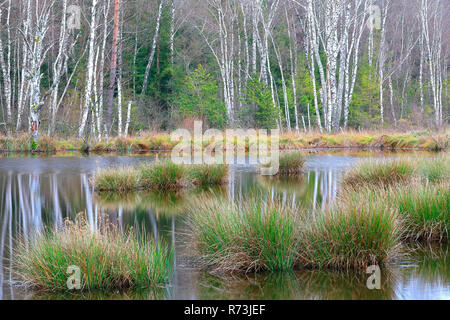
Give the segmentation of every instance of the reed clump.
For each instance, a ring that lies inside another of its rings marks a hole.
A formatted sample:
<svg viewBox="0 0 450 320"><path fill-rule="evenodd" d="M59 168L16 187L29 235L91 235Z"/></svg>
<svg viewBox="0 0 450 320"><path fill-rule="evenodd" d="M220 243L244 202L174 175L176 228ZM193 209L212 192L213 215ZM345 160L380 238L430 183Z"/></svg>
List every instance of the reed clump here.
<svg viewBox="0 0 450 320"><path fill-rule="evenodd" d="M39 233L32 241L23 240L19 242L14 257L14 269L19 280L30 287L46 291L60 291L67 290L68 266L77 266L80 270L81 290L114 290L157 286L166 282L171 272L173 255L172 250L164 245L152 241L144 236L139 236L131 230L122 232L108 222L104 223L100 229L93 229L81 215L74 221L66 221L64 228L55 231Z"/></svg>
<svg viewBox="0 0 450 320"><path fill-rule="evenodd" d="M325 268L349 270L347 269L358 269L363 270L370 265L386 265L398 254L401 241L402 227L398 220L397 211L377 198L367 198L368 193L353 193L341 198L336 206L326 210L314 212L304 224L304 229L301 235L302 243L299 254L299 263L307 267L320 269Z"/></svg>
<svg viewBox="0 0 450 320"><path fill-rule="evenodd" d="M304 165L306 161L305 155L301 152L288 152L280 155L279 162L279 170L278 175L298 175L302 173Z"/></svg>
<svg viewBox="0 0 450 320"><path fill-rule="evenodd" d="M402 225L402 241L437 242L448 242L450 225L450 186L447 181L438 183L431 183L427 180L414 180L408 185L400 184L394 185L387 188L379 187L372 187L368 186L358 189L350 188L343 191L344 197L359 197L361 203L374 202L381 206L385 206L397 212L399 221Z"/></svg>
<svg viewBox="0 0 450 320"><path fill-rule="evenodd" d="M358 164L344 176L343 183L346 188L373 187L383 187L385 188L399 184L411 183L413 181L421 181L427 183L438 183L446 181L450 178L450 160L447 154L435 157L423 158L419 160L409 157L405 158L381 161L373 160L365 161Z"/></svg>
<svg viewBox="0 0 450 320"><path fill-rule="evenodd" d="M241 206L227 200L221 199L203 201L199 200L194 201L189 210L191 214L188 224L192 231L192 241L197 255L204 266L213 268L215 272L236 273L242 273L264 271L283 271L292 270L296 262L298 247L298 239L297 216L295 211L282 205L278 202L266 201L259 198L246 200Z"/></svg>
<svg viewBox="0 0 450 320"><path fill-rule="evenodd" d="M378 161L372 160L363 162L358 164L344 176L343 181L344 186L353 188L357 188L366 186L385 187L396 184L408 182L413 178L416 169L414 164L411 161L403 159L395 159L397 160Z"/></svg>
<svg viewBox="0 0 450 320"><path fill-rule="evenodd" d="M418 173L420 176L422 181L426 182L435 183L445 182L450 180L450 158L448 154L444 154L437 157L429 159L423 159L418 161L417 165Z"/></svg>
<svg viewBox="0 0 450 320"><path fill-rule="evenodd" d="M95 190L100 191L112 191L125 192L139 189L140 185L140 176L139 171L133 168L129 167L120 167L116 168L106 168L96 172L91 180Z"/></svg>
<svg viewBox="0 0 450 320"><path fill-rule="evenodd" d="M197 201L191 208L188 223L192 231L192 242L196 254L205 267L212 268L215 272L240 273L267 271L284 271L302 268L327 269L328 268L346 270L353 269L362 269L372 264L383 265L389 263L400 247L401 226L398 222L396 212L377 202L361 204L361 198L347 199L345 203L324 212L319 211L309 215L302 209L284 205L279 201L268 201L258 197L244 201L243 206L224 200Z"/></svg>
<svg viewBox="0 0 450 320"><path fill-rule="evenodd" d="M163 162L158 162L148 165L149 164L143 165L137 169L139 173L139 185L145 189L174 190L182 188L185 181L185 168L170 161L161 161Z"/></svg>
<svg viewBox="0 0 450 320"><path fill-rule="evenodd" d="M137 167L129 167L109 168L103 169L95 173L91 180L91 182L96 191L104 192L105 191L110 192L111 191L124 192L140 190L171 190L175 191L187 186L194 185L207 187L225 184L228 174L228 165L200 165L187 168L185 166L176 164L170 161L160 161L149 164L144 164Z"/></svg>
<svg viewBox="0 0 450 320"><path fill-rule="evenodd" d="M202 165L196 165L188 168L188 175L193 184L200 186L206 187L210 186L221 185L225 183L228 176L228 171L229 169L227 165L223 164L211 165L204 164Z"/></svg>
<svg viewBox="0 0 450 320"><path fill-rule="evenodd" d="M450 186L448 182L435 185L427 184L422 185L417 183L409 186L395 188L390 190L389 195L386 195L385 199L390 199L391 205L397 209L402 219L405 226L405 232L404 237L409 240L419 240L429 242L448 242L450 226Z"/></svg>

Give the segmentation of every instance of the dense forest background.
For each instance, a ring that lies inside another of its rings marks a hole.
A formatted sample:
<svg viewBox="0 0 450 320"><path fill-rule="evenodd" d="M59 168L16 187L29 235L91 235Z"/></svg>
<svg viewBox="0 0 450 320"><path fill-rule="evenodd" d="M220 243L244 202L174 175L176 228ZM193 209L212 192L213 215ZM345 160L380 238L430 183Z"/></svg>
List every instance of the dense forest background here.
<svg viewBox="0 0 450 320"><path fill-rule="evenodd" d="M89 134L99 140L107 136L135 134L142 130L167 131L177 127L189 127L195 119L202 119L207 126L219 128L229 127L278 128L295 132L314 130L331 132L351 128L401 129L413 127L441 128L447 124L450 95L449 60L450 0L169 0L0 0L0 131L8 135L28 130L36 139L41 134L68 136L81 136Z"/></svg>

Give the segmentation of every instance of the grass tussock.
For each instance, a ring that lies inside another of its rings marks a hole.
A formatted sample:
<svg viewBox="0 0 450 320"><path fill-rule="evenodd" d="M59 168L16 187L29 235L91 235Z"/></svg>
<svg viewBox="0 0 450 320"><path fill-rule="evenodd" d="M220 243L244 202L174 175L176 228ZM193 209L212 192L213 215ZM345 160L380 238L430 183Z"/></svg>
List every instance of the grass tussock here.
<svg viewBox="0 0 450 320"><path fill-rule="evenodd" d="M417 162L417 171L421 178L424 182L437 183L448 181L450 180L450 158L448 154L443 154L443 155L430 159L423 159Z"/></svg>
<svg viewBox="0 0 450 320"><path fill-rule="evenodd" d="M301 152L287 152L289 153L282 154L280 155L279 162L279 175L297 175L302 173L303 168L306 161L306 159L305 155Z"/></svg>
<svg viewBox="0 0 450 320"><path fill-rule="evenodd" d="M80 216L73 222L67 221L63 229L57 231L40 233L32 242L21 241L18 246L13 263L18 278L25 284L37 289L48 291L56 291L67 290L67 283L68 277L67 270L68 266L78 266L80 270L82 290L94 290L98 289L109 290L148 287L162 284L166 282L171 271L172 251L163 245L155 243L143 236L138 236L131 230L124 233L107 222L100 230L92 231L90 225Z"/></svg>
<svg viewBox="0 0 450 320"><path fill-rule="evenodd" d="M187 168L185 166L176 164L170 161L160 161L149 164L145 164L137 167L109 168L103 169L99 171L91 178L91 182L95 190L101 192L109 192L113 191L120 192L124 192L142 190L155 190L176 191L181 189L186 186L195 185L207 187L221 185L225 183L228 175L228 166L224 165L204 165L194 166Z"/></svg>
<svg viewBox="0 0 450 320"><path fill-rule="evenodd" d="M397 253L400 246L400 237L402 233L401 225L398 221L396 211L377 199L366 198L367 194L359 193L341 199L339 204L325 211L318 211L313 214L304 225L304 230L302 234L302 245L299 255L300 264L312 268L353 269L359 269L363 270L370 265L387 265Z"/></svg>
<svg viewBox="0 0 450 320"><path fill-rule="evenodd" d="M394 184L403 183L411 180L415 172L415 166L410 161L404 160L397 160L379 161L371 160L369 161L365 161L357 165L344 176L343 183L346 187L356 188L371 185L369 186L386 187Z"/></svg>
<svg viewBox="0 0 450 320"><path fill-rule="evenodd" d="M344 190L343 197L359 197L361 203L378 203L379 206L385 206L397 212L399 221L402 225L402 240L407 241L422 241L430 243L438 242L443 243L448 242L450 225L450 186L448 182L432 183L428 181L418 180L414 180L410 184L406 185L399 184L385 188L368 186L358 189L351 188Z"/></svg>
<svg viewBox="0 0 450 320"><path fill-rule="evenodd" d="M421 181L425 183L438 183L446 181L450 178L450 160L448 154L444 154L437 157L429 158L423 158L419 160L412 158L404 158L392 160L379 161L373 160L365 161L358 164L344 176L343 183L346 188L356 188L369 186L374 187L388 187L393 185L410 183L413 181Z"/></svg>
<svg viewBox="0 0 450 320"><path fill-rule="evenodd" d="M212 267L217 272L230 273L268 271L283 271L292 270L296 262L298 246L298 239L297 216L293 210L283 206L279 203L255 199L247 201L241 205L238 205L223 199L206 201L198 200L193 203L190 209L189 225L192 230L192 238L195 250L204 266Z"/></svg>
<svg viewBox="0 0 450 320"><path fill-rule="evenodd" d="M144 165L137 169L139 172L140 178L139 184L142 188L147 189L170 190L174 190L182 188L184 183L185 169L184 167L169 161L164 161L162 162L158 162L148 165Z"/></svg>
<svg viewBox="0 0 450 320"><path fill-rule="evenodd" d="M125 192L139 189L140 185L140 177L139 173L136 169L129 167L120 167L118 168L109 168L103 169L95 173L91 180L95 190L100 191L112 191Z"/></svg>
<svg viewBox="0 0 450 320"><path fill-rule="evenodd" d="M217 272L234 273L242 273L264 271L286 271L298 268L337 269L345 270L354 269L363 269L372 264L384 265L388 263L397 252L400 245L401 227L397 220L396 212L378 202L361 203L362 198L348 199L341 205L324 212L315 212L310 216L298 208L286 206L277 201L265 201L259 197L250 199L239 205L224 200L198 201L193 204L190 210L189 225L192 230L192 240L195 253L203 264Z"/></svg>
<svg viewBox="0 0 450 320"><path fill-rule="evenodd" d="M228 176L228 166L223 164L216 165L199 165L193 166L189 168L188 173L190 180L196 185L204 187L219 185L221 185L225 183Z"/></svg>
<svg viewBox="0 0 450 320"><path fill-rule="evenodd" d="M447 183L432 185L428 184L424 185L414 184L410 186L395 189L390 191L391 205L397 209L405 225L405 238L409 240L422 240L428 242L448 242L450 229L450 185Z"/></svg>

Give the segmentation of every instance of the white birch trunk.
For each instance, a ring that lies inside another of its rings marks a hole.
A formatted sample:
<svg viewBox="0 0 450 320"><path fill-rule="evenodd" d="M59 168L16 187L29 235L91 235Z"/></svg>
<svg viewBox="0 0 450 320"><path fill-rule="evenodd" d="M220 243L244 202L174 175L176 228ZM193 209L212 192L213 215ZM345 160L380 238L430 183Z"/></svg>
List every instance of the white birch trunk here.
<svg viewBox="0 0 450 320"><path fill-rule="evenodd" d="M7 30L6 53L6 62L4 55L3 43L0 34L0 66L2 70L3 80L3 84L4 96L6 104L7 118L6 123L7 135L11 137L12 117L12 94L11 71L11 36L10 29L11 31L10 20L11 4L11 0L8 0L8 11L5 26ZM0 21L2 18L2 9L0 5Z"/></svg>
<svg viewBox="0 0 450 320"><path fill-rule="evenodd" d="M58 52L57 56L53 65L53 91L51 97L50 103L50 107L51 119L48 132L49 136L53 134L55 130L56 121L56 117L58 110L58 89L62 76L65 71L63 68L66 58L67 33L66 22L67 0L63 0L63 9L61 21L61 26L59 40Z"/></svg>
<svg viewBox="0 0 450 320"><path fill-rule="evenodd" d="M153 60L155 55L157 42L158 41L159 33L160 26L162 13L164 2L164 0L161 0L158 11L156 24L155 33L153 37L152 47L150 55L148 61L144 77L143 85L141 95L145 95L148 83L148 80L150 72L151 67L153 63Z"/></svg>
<svg viewBox="0 0 450 320"><path fill-rule="evenodd" d="M127 115L125 128L124 133L125 136L128 136L129 129L131 118L131 113L132 101L129 101L128 104L127 111Z"/></svg>
<svg viewBox="0 0 450 320"><path fill-rule="evenodd" d="M95 40L96 20L97 8L98 0L93 0L91 10L91 16L89 32L89 48L87 69L85 90L84 101L80 126L78 135L79 134L80 139L83 136L88 118L88 115L91 110L92 88L94 76L94 67L95 45Z"/></svg>
<svg viewBox="0 0 450 320"><path fill-rule="evenodd" d="M22 122L22 115L26 99L27 99L28 86L26 86L26 82L28 66L29 62L29 50L26 42L29 36L29 32L31 25L32 16L31 15L31 0L27 0L26 13L26 19L24 23L23 37L24 39L22 46L23 50L22 57L22 66L20 74L21 78L20 81L20 85L18 97L17 115L16 130L17 132L21 128Z"/></svg>

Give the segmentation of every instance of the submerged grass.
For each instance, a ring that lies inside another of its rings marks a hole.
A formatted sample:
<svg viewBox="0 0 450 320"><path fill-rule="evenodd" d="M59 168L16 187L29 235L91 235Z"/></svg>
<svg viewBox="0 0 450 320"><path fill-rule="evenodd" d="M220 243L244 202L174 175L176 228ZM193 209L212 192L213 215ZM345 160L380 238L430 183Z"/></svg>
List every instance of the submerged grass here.
<svg viewBox="0 0 450 320"><path fill-rule="evenodd" d="M24 240L19 243L13 260L14 268L18 278L25 284L34 288L49 291L56 291L67 290L67 267L76 266L80 268L81 290L108 290L149 287L162 284L166 282L171 271L173 255L171 249L161 244L157 244L143 236L138 236L131 230L124 233L106 221L100 230L93 231L83 217L79 216L74 222L67 221L63 229L39 234L30 242Z"/></svg>

